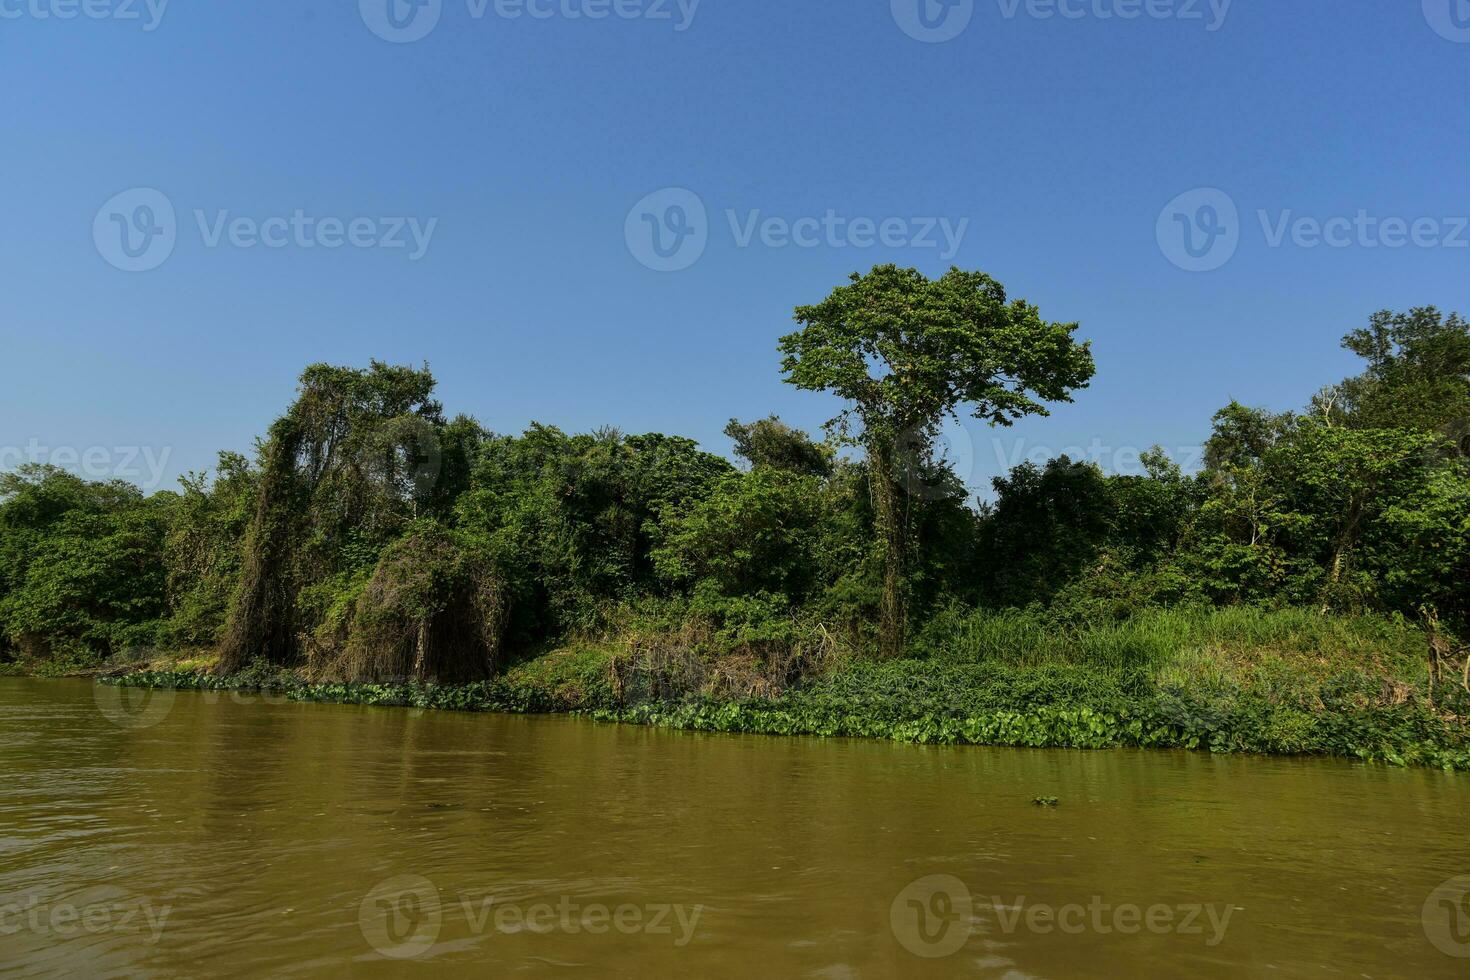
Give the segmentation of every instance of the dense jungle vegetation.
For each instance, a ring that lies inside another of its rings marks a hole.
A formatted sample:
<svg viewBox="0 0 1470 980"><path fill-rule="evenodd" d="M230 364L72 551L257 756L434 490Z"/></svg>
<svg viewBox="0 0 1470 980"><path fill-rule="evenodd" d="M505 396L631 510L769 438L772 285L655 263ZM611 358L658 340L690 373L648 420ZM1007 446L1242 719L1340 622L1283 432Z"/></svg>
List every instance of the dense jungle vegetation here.
<svg viewBox="0 0 1470 980"><path fill-rule="evenodd" d="M690 726L1043 744L1170 744L1414 758L1417 744L1470 752L1454 714L1468 714L1458 642L1470 619L1470 326L1431 307L1378 314L1343 338L1363 370L1281 414L1232 402L1217 412L1200 472L1185 473L1161 450L1144 455L1146 475L1112 475L1066 456L995 479L993 501L977 504L935 449L939 426L963 413L1000 427L1070 398L1093 377L1093 359L1075 324L1050 323L983 273L953 270L938 279L883 265L795 312L798 329L779 341L788 382L838 395L846 408L819 439L772 418L728 424L739 465L674 435L570 434L542 424L509 436L443 410L427 366L307 367L296 398L248 456L222 452L214 472L186 476L177 491L153 493L33 465L0 476L0 659L23 671L151 667L158 682L200 687L290 676L323 696L532 710L579 709ZM1353 724L1398 734L1377 745ZM458 694L425 694L430 685L460 685ZM1060 724L1057 738L1027 732Z"/></svg>

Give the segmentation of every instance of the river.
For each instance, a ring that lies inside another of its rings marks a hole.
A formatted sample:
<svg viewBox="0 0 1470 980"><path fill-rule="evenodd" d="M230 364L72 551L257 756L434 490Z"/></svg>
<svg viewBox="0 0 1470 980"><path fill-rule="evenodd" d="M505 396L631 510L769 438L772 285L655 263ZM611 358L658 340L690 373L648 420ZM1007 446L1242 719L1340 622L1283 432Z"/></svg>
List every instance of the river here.
<svg viewBox="0 0 1470 980"><path fill-rule="evenodd" d="M420 976L452 974L850 978L911 976L1080 977L1158 976L1467 977L1470 969L1470 855L1470 777L1319 760L1225 757L1183 752L1019 750L691 734L552 717L515 717L288 703L246 696L122 691L76 680L0 680L0 966L7 976Z"/></svg>

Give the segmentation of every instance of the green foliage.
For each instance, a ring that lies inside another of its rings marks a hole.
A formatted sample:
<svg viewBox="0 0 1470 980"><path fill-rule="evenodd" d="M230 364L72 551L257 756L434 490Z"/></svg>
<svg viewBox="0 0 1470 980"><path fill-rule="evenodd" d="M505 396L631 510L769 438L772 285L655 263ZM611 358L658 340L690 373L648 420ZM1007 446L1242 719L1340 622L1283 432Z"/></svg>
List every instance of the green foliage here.
<svg viewBox="0 0 1470 980"><path fill-rule="evenodd" d="M0 647L34 660L62 659L74 663L112 656L128 648L157 644L163 626L165 571L162 543L178 498L168 493L145 499L137 489L120 482L90 483L52 467L27 465L14 473L0 474L0 639Z"/></svg>
<svg viewBox="0 0 1470 980"><path fill-rule="evenodd" d="M207 692L234 691L270 694L294 701L385 706L409 706L427 709L527 713L586 711L611 708L616 703L609 680L609 657L603 650L588 649L555 654L488 680L456 685L411 682L306 683L290 672L260 662L239 673L224 675L187 671L141 671L99 678L99 682L123 686Z"/></svg>
<svg viewBox="0 0 1470 980"><path fill-rule="evenodd" d="M1077 324L1048 323L1024 300L1008 301L1003 285L983 273L954 269L931 281L916 270L887 265L851 277L851 284L837 288L823 303L797 308L796 317L803 329L782 338L783 368L791 382L802 389L832 392L850 403L844 414L857 417L865 429L895 439L900 433L929 427L963 404L977 418L1001 425L1030 414L1047 414L1046 401L1069 401L1072 390L1086 385L1095 370L1089 348L1073 341Z"/></svg>
<svg viewBox="0 0 1470 980"><path fill-rule="evenodd" d="M611 431L574 435L536 424L519 436L491 435L470 418L446 419L427 368L309 366L297 396L250 459L223 453L214 474L186 476L179 492L146 496L124 483L91 483L43 466L0 475L0 656L39 671L122 668L165 650L222 652L217 675L167 674L138 680L207 689L233 684L288 687L295 698L490 710L600 710L607 717L724 731L781 732L1026 745L1164 745L1227 751L1306 752L1460 766L1470 695L1446 683L1436 712L1426 701L1426 636L1412 623L1437 613L1447 634L1470 635L1470 382L1466 322L1430 309L1378 316L1344 343L1366 359L1365 372L1319 394L1301 414L1227 405L1216 415L1202 473L1184 474L1157 449L1143 456L1145 474L1120 476L1065 458L1019 467L995 481L995 501L978 509L932 443L936 425L961 409L1003 425L1085 385L1093 365L1072 324L1049 324L983 274L952 271L936 280L886 265L796 312L803 329L781 340L788 381L849 400L823 444L773 418L727 426L743 469L679 437ZM865 443L866 460L837 450Z"/></svg>
<svg viewBox="0 0 1470 980"><path fill-rule="evenodd" d="M1160 450L1143 454L1147 476L1107 476L1094 464L1073 462L1065 456L1038 467L1027 461L993 482L996 500L982 509L978 550L987 560L981 576L982 593L988 606L1019 607L1035 603L1056 603L1076 607L1083 592L1095 597L1093 615L1107 619L1150 604L1184 600L1191 589L1175 576L1160 573L1159 563L1174 555L1199 503L1199 484L1185 478Z"/></svg>
<svg viewBox="0 0 1470 980"><path fill-rule="evenodd" d="M813 442L806 433L789 427L775 415L746 425L732 418L723 433L733 441L735 454L756 469L770 468L813 477L825 477L831 475L835 458L835 448L829 444Z"/></svg>
<svg viewBox="0 0 1470 980"><path fill-rule="evenodd" d="M1381 518L1380 545L1371 568L1381 576L1381 593L1385 606L1408 610L1426 602L1438 608L1447 619L1463 626L1470 623L1470 560L1470 461L1462 460L1434 469L1423 482L1401 497L1386 501Z"/></svg>
<svg viewBox="0 0 1470 980"><path fill-rule="evenodd" d="M1008 477L998 477L993 481L997 500L986 509L981 549L987 560L986 593L994 604L1017 606L1051 599L1062 586L1082 573L1096 558L1109 538L1115 509L1107 479L1098 467L1064 458L1049 461L1043 470L1028 462L1016 467Z"/></svg>
<svg viewBox="0 0 1470 980"><path fill-rule="evenodd" d="M469 488L457 504L456 523L483 539L504 572L512 603L511 644L524 649L565 634L595 632L604 625L609 606L624 603L653 590L656 578L652 554L660 514L704 496L717 479L734 471L729 462L699 450L694 441L658 435L626 436L613 430L571 437L552 427L534 425L521 437L498 437L484 445Z"/></svg>
<svg viewBox="0 0 1470 980"><path fill-rule="evenodd" d="M346 675L364 679L411 678L416 681L464 682L491 677L500 665L506 607L505 590L490 554L479 539L447 528L428 518L414 523L407 534L386 549L372 575L357 592L352 604L353 615L346 643L349 660Z"/></svg>
<svg viewBox="0 0 1470 980"><path fill-rule="evenodd" d="M145 672L104 679L106 683L187 690L272 691L293 700L470 711L586 712L602 720L715 732L881 738L907 742L1094 749L1130 746L1204 750L1219 753L1336 755L1371 762L1470 770L1470 728L1432 712L1423 703L1387 701L1377 679L1361 674L1265 676L1208 687L1181 688L1141 670L1098 670L1082 664L940 664L930 661L854 662L798 689L766 697L699 696L631 702L608 683L610 658L594 648L550 655L493 680L454 686L384 683L306 684L262 667L236 678L186 672Z"/></svg>
<svg viewBox="0 0 1470 980"><path fill-rule="evenodd" d="M254 496L254 511L245 536L240 574L221 648L221 665L229 672L258 657L278 665L292 665L304 658L304 637L319 633L326 613L340 605L320 587L328 581L356 584L385 548L422 515L445 515L464 485L471 458L485 434L470 420L445 421L441 405L431 398L435 383L427 367L417 369L374 362L365 370L314 364L302 372L296 400L275 424L261 450L261 473Z"/></svg>
<svg viewBox="0 0 1470 980"><path fill-rule="evenodd" d="M673 689L620 667L620 655L598 647L575 647L526 662L491 680L459 685L392 682L307 684L262 664L233 678L185 672L144 672L108 679L111 683L190 690L269 690L295 700L477 711L588 712L604 720L721 732L880 738L915 742L1099 749L1120 746L1148 746L1228 752L1331 755L1395 764L1470 769L1470 728L1433 711L1408 685L1423 635L1399 621L1322 616L1314 612L1229 609L1152 613L1123 628L1057 634L1040 612L961 617L954 611L942 647L949 659L836 663L817 678L782 686L736 686L704 673ZM1453 710L1470 713L1470 696L1454 694Z"/></svg>
<svg viewBox="0 0 1470 980"><path fill-rule="evenodd" d="M221 453L213 480L203 473L186 475L181 481L182 491L164 542L169 617L164 629L163 643L171 648L212 647L219 643L241 567L243 538L251 516L259 475L246 458L236 453Z"/></svg>
<svg viewBox="0 0 1470 980"><path fill-rule="evenodd" d="M1353 331L1345 337L1342 345L1367 361L1367 370L1318 398L1323 408L1341 402L1340 411L1348 423L1357 427L1394 429L1467 435L1463 427L1470 418L1470 324L1456 313L1446 317L1431 306L1397 314L1385 310L1372 316L1369 327Z"/></svg>
<svg viewBox="0 0 1470 980"><path fill-rule="evenodd" d="M912 527L925 494L915 494L915 483L933 467L933 442L941 423L963 405L975 418L1003 426L1029 414L1047 415L1046 401L1070 401L1072 390L1087 386L1095 370L1089 345L1075 343L1076 323L1049 323L1025 300L1008 301L1004 287L986 274L953 269L934 281L917 271L884 264L834 290L824 302L795 310L801 329L780 339L787 381L805 390L832 392L845 401L844 412L828 425L845 436L852 421L860 423L869 465L877 550L884 564L879 633L883 656L901 655L910 611Z"/></svg>
<svg viewBox="0 0 1470 980"><path fill-rule="evenodd" d="M730 473L714 482L705 496L691 502L685 511L669 510L660 529L661 546L653 551L654 564L660 576L669 582L705 586L722 594L734 596L763 592L784 596L794 603L808 596L817 584L824 504L821 479L781 469L760 467L749 473Z"/></svg>
<svg viewBox="0 0 1470 980"><path fill-rule="evenodd" d="M1363 704L1371 690L1366 682L1337 680L1282 696L1263 689L1200 693L1168 689L1139 674L1099 676L1078 667L1015 668L992 665L941 668L928 663L899 661L880 665L860 664L780 698L735 700L699 699L676 704L656 703L595 712L603 719L709 731L836 737L868 737L938 744L975 744L1092 749L1141 746L1271 754L1322 754L1398 764L1470 769L1470 734L1462 724L1445 720L1422 705Z"/></svg>
<svg viewBox="0 0 1470 980"><path fill-rule="evenodd" d="M1194 525L1185 566L1194 571L1205 592L1217 601L1279 601L1350 610L1385 607L1389 598L1382 588L1407 555L1422 548L1404 533L1411 530L1423 541L1434 536L1434 528L1412 528L1401 519L1406 504L1423 496L1427 488L1460 479L1435 455L1436 437L1408 430L1342 427L1313 418L1286 423L1258 456L1237 455L1207 474L1208 492ZM1414 607L1401 599L1396 608L1406 611ZM1453 512L1440 512L1441 517L1453 521ZM1439 532L1453 535L1452 525Z"/></svg>
<svg viewBox="0 0 1470 980"><path fill-rule="evenodd" d="M1037 606L1022 610L978 611L956 604L932 617L914 643L915 655L946 663L999 663L1022 666L1073 664L1101 671L1172 670L1180 683L1200 681L1201 675L1179 673L1197 668L1226 669L1235 657L1253 664L1263 657L1287 656L1303 662L1353 666L1409 682L1420 668L1424 646L1423 633L1400 618L1335 616L1304 609L1268 610L1252 606L1149 608L1118 620L1094 620L1071 616L1063 606Z"/></svg>

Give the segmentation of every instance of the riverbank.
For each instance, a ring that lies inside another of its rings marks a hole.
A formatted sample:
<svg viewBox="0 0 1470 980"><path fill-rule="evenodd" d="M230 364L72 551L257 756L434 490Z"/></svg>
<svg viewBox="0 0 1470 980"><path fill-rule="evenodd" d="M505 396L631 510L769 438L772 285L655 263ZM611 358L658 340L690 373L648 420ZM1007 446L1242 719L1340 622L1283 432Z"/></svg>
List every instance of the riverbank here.
<svg viewBox="0 0 1470 980"><path fill-rule="evenodd" d="M1232 753L1335 756L1400 765L1470 770L1470 727L1463 692L1452 692L1435 711L1428 705L1422 683L1415 683L1417 629L1376 620L1328 620L1316 625L1297 614L1230 614L1197 619L1158 617L1107 632L1079 635L1068 649L1056 636L1038 637L1030 647L1013 639L1009 654L988 647L1005 632L992 625L948 646L948 655L881 663L847 661L776 694L759 696L692 691L677 697L651 696L629 679L640 677L616 647L588 645L553 652L515 666L494 680L464 685L320 682L290 672L259 670L223 677L192 667L132 671L101 679L104 683L169 689L269 691L293 700L467 711L585 714L600 720L711 732L875 738L920 743L1076 748L1153 747Z"/></svg>

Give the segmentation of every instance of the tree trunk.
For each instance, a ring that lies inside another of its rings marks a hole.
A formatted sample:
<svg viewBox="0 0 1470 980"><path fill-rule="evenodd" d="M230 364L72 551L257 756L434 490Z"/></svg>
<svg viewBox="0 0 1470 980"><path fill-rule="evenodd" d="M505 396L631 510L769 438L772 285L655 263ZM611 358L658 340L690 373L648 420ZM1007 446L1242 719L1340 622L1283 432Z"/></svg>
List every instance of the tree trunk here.
<svg viewBox="0 0 1470 980"><path fill-rule="evenodd" d="M907 605L906 584L907 534L900 512L899 490L893 479L892 444L870 439L868 447L870 489L875 513L875 524L884 563L879 630L879 654L884 659L896 659L903 655L905 638Z"/></svg>
<svg viewBox="0 0 1470 980"><path fill-rule="evenodd" d="M1355 545L1363 512L1363 503L1361 497L1353 497L1344 524L1334 541L1329 571L1329 584L1322 589L1322 599L1321 614L1325 615L1330 611L1333 591L1340 582L1345 560L1351 548Z"/></svg>
<svg viewBox="0 0 1470 980"><path fill-rule="evenodd" d="M221 675L239 672L258 658L277 666L291 666L300 659L295 628L296 588L290 577L294 532L294 493L296 457L300 444L299 432L294 423L284 418L274 425L256 502L256 511L245 539L241 576L230 610L216 669Z"/></svg>

